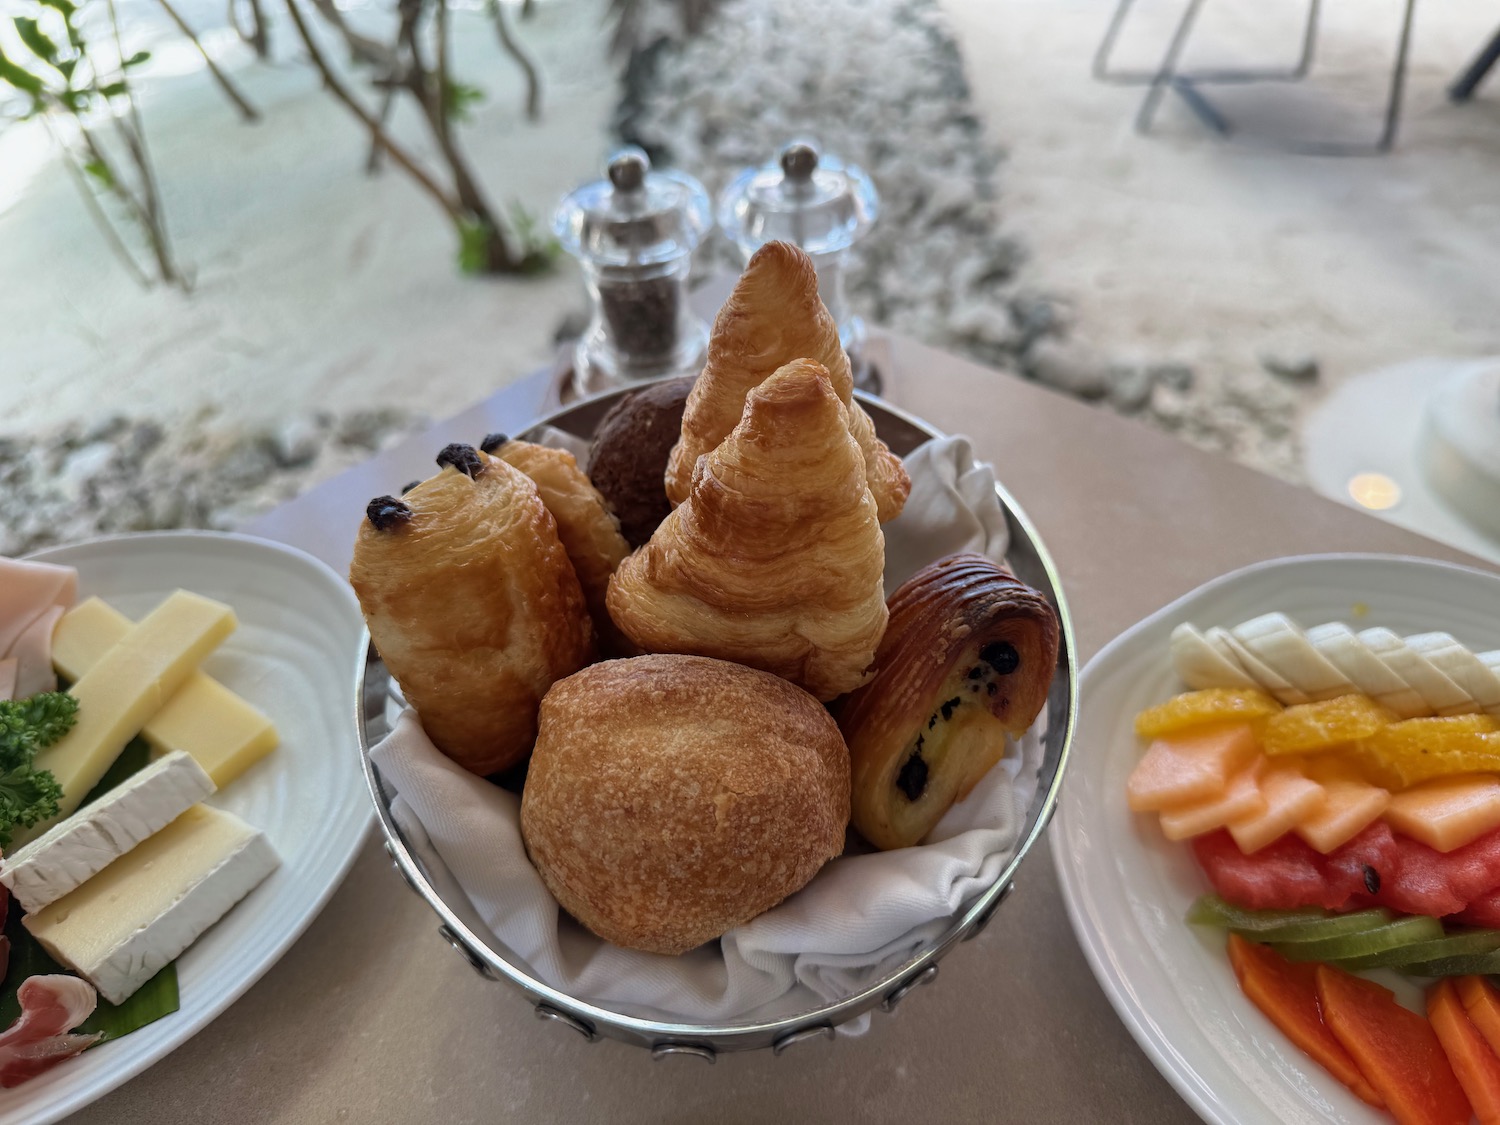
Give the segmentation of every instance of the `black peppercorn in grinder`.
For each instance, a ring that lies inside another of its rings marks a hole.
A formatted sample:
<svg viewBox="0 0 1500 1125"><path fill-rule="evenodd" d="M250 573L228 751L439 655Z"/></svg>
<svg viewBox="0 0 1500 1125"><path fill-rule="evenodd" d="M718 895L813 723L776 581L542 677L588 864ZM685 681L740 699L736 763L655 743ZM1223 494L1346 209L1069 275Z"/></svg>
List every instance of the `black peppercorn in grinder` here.
<svg viewBox="0 0 1500 1125"><path fill-rule="evenodd" d="M678 171L653 171L645 152L633 147L618 151L607 163L607 178L579 187L562 201L554 217L554 229L564 247L581 262L591 302L591 319L574 352L573 389L583 395L659 378L697 373L702 366L708 339L707 325L691 311L685 294L692 253L712 224L710 199L700 182Z"/></svg>

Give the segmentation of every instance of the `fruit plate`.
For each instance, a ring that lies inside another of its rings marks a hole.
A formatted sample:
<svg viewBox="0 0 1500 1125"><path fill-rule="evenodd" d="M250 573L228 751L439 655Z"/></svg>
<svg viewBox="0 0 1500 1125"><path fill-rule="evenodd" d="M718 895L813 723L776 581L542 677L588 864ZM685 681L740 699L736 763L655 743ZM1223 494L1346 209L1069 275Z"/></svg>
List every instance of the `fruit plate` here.
<svg viewBox="0 0 1500 1125"><path fill-rule="evenodd" d="M178 587L231 604L240 625L202 668L269 716L278 728L282 744L209 801L265 831L282 865L177 959L181 1009L116 1041L103 1044L14 1089L0 1090L0 1122L52 1122L107 1093L162 1058L210 1022L263 975L310 924L346 874L371 820L350 723L364 621L349 586L323 563L290 547L245 536L206 532L170 532L113 537L36 552L30 558L77 567L80 599L96 594L137 620Z"/></svg>
<svg viewBox="0 0 1500 1125"><path fill-rule="evenodd" d="M1192 928L1182 920L1192 900L1210 888L1186 844L1167 843L1151 817L1131 813L1125 805L1125 781L1140 752L1131 726L1135 713L1182 690L1169 658L1169 634L1179 622L1230 627L1267 611L1282 610L1304 627L1339 619L1361 628L1382 625L1404 634L1444 630L1476 650L1500 648L1500 575L1419 558L1366 555L1292 557L1257 564L1215 579L1146 618L1117 637L1088 663L1080 680L1081 723L1054 830L1053 854L1070 920L1093 971L1126 1027L1164 1076L1204 1119L1222 1125L1252 1123L1390 1122L1389 1115L1366 1106L1286 1039L1240 992L1227 960L1222 932ZM1420 1008L1420 990L1393 973L1371 974L1412 1008Z"/></svg>
<svg viewBox="0 0 1500 1125"><path fill-rule="evenodd" d="M1017 577L1047 595L1060 615L1061 643L1046 705L1041 764L1034 795L1023 822L1015 852L990 883L972 897L909 957L870 983L825 1004L787 1014L711 1023L666 1022L576 997L549 985L489 930L442 861L425 863L420 845L406 835L393 814L394 792L368 753L385 735L398 709L393 706L393 682L373 646L369 648L361 681L358 723L364 767L385 846L400 875L441 919L440 934L485 980L508 982L520 990L539 1017L568 1026L591 1042L606 1036L650 1049L656 1058L682 1054L712 1061L719 1052L768 1048L778 1054L798 1042L834 1034L834 1028L877 1008L889 1012L915 987L935 979L941 958L982 929L1012 889L1014 873L1046 827L1056 801L1075 722L1076 673L1071 625L1054 564L1028 518L1002 486L995 486L1011 533L1007 559ZM882 439L902 457L924 442L942 435L930 426L874 398L860 396ZM610 392L569 406L539 421L521 437L539 438L544 428L587 441L602 417L624 392Z"/></svg>

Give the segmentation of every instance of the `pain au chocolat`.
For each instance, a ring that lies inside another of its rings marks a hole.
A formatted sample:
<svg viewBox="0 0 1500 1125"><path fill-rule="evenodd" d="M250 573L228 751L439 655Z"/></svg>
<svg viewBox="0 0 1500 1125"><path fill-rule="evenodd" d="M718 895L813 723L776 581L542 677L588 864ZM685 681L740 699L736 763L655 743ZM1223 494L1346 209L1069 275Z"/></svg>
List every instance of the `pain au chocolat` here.
<svg viewBox="0 0 1500 1125"><path fill-rule="evenodd" d="M698 462L689 493L646 544L622 563L611 581L607 602L611 616L629 638L647 652L689 653L731 660L780 675L826 701L858 686L866 677L887 621L883 590L884 540L865 478L863 457L847 427L847 413L822 366L807 359L790 363L750 391L740 422L719 446Z"/></svg>
<svg viewBox="0 0 1500 1125"><path fill-rule="evenodd" d="M555 523L532 481L521 471L468 445L450 445L438 456L441 472L397 498L381 497L371 501L356 540L350 576L375 645L437 749L480 776L504 770L526 758L534 739L539 701L555 680L574 672L595 658L593 631L576 574L559 539Z"/></svg>
<svg viewBox="0 0 1500 1125"><path fill-rule="evenodd" d="M679 440L669 459L665 483L668 496L675 505L684 502L690 490L697 459L717 447L739 422L748 393L783 366L797 359L811 359L825 368L835 393L848 412L847 424L862 453L867 480L881 523L898 516L912 487L901 461L876 437L873 422L853 396L853 378L849 360L841 345L837 324L820 299L816 270L810 258L794 244L772 241L756 251L716 319L711 336L707 362L688 397Z"/></svg>
<svg viewBox="0 0 1500 1125"><path fill-rule="evenodd" d="M542 702L539 732L522 799L521 830L530 858L557 901L593 933L620 946L671 955L686 952L767 910L806 884L828 860L842 852L849 809L848 756L835 722L811 696L780 678L725 661L678 655L653 655L596 664L554 685Z"/></svg>
<svg viewBox="0 0 1500 1125"><path fill-rule="evenodd" d="M867 840L883 850L918 844L956 801L962 800L1004 754L1007 736L1020 737L1045 706L1057 659L1060 626L1047 598L983 555L968 553L945 557L922 569L894 593L889 601L890 622L875 659L875 677L842 703L838 720L851 752L853 824Z"/></svg>

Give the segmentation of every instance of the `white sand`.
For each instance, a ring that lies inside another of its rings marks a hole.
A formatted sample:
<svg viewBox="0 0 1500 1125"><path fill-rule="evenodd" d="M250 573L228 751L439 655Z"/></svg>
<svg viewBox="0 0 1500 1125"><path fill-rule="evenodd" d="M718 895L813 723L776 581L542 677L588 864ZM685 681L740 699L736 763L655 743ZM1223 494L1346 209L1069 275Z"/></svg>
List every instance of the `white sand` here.
<svg viewBox="0 0 1500 1125"><path fill-rule="evenodd" d="M363 131L319 86L314 70L291 57L291 31L279 30L280 62L260 64L227 32L208 39L265 117L261 125L243 125L183 50L159 51L143 107L179 258L197 274L193 292L139 288L109 254L69 181L32 125L0 132L0 432L22 432L117 411L179 420L207 407L249 423L315 410L391 406L441 417L552 359L552 333L564 313L585 303L581 285L569 261L545 279L467 279L455 267L455 240L438 208L395 168L367 179ZM490 92L461 136L497 207L517 199L546 220L559 195L596 174L607 147L606 124L616 94L613 67L605 64L600 2L562 0L545 4L520 33L544 66L545 119L533 125L521 117L519 74L496 48L493 29L475 12L455 18L457 75ZM426 154L415 120L404 119L398 133Z"/></svg>
<svg viewBox="0 0 1500 1125"><path fill-rule="evenodd" d="M1443 90L1500 22L1500 9L1491 4L1430 2L1418 4L1403 123L1395 151L1382 157L1316 158L1242 147L1213 136L1170 95L1153 136L1138 136L1131 126L1144 91L1093 82L1088 68L1116 0L940 0L960 36L978 112L990 136L1010 153L1001 177L1006 222L1030 247L1027 282L1073 302L1077 332L1110 355L1183 360L1211 378L1255 370L1260 352L1315 355L1328 382L1419 355L1491 355L1500 349L1500 75L1494 75L1470 105L1453 106ZM1338 0L1325 5L1320 52L1310 81L1300 87L1251 86L1223 93L1223 105L1242 114L1276 115L1275 128L1315 130L1324 136L1375 136L1401 11L1397 0ZM1274 65L1295 59L1300 41L1300 0L1216 0L1206 5L1187 63ZM1156 63L1183 4L1139 0L1140 18L1122 44L1119 64L1140 67Z"/></svg>

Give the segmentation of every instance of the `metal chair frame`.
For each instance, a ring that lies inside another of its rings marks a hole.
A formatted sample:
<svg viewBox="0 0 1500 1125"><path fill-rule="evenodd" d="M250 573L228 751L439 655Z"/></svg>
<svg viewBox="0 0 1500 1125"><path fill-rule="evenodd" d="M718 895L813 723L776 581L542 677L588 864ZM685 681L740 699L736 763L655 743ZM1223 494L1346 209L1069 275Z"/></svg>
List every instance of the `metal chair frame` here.
<svg viewBox="0 0 1500 1125"><path fill-rule="evenodd" d="M1300 81L1309 74L1316 53L1318 23L1323 0L1310 0L1298 62L1291 69L1223 68L1179 72L1178 64L1205 0L1190 0L1170 39L1160 65L1153 71L1111 70L1110 58L1135 0L1120 0L1095 56L1092 69L1095 79L1111 84L1149 87L1135 119L1135 130L1148 135L1165 92L1172 89L1204 124L1220 135L1255 144L1311 155L1370 155L1390 151L1398 129L1416 0L1406 0L1386 104L1382 131L1373 142L1327 141L1303 141L1241 132L1199 87L1271 81Z"/></svg>

